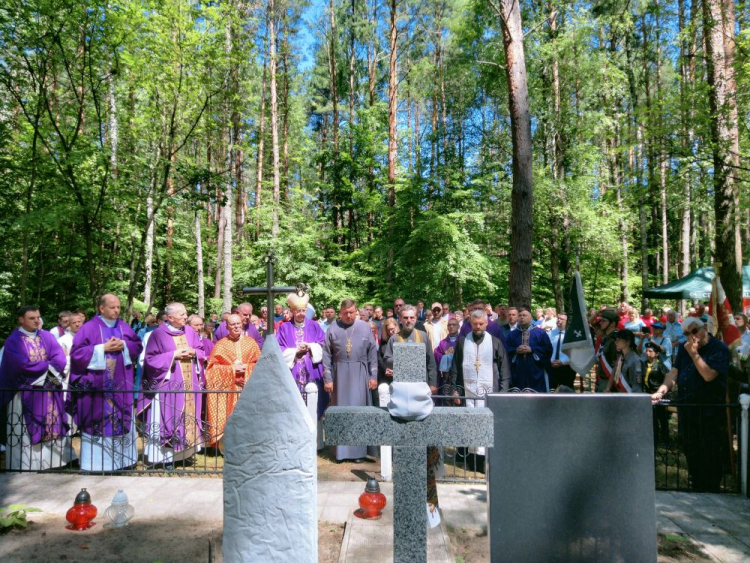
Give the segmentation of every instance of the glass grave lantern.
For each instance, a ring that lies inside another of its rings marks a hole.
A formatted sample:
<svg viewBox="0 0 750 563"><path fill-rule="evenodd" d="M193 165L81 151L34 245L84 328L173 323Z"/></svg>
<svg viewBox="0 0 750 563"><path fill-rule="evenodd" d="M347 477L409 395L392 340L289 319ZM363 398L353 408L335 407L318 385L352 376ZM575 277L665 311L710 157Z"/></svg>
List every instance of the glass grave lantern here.
<svg viewBox="0 0 750 563"><path fill-rule="evenodd" d="M92 504L90 495L85 488L82 488L75 498L74 505L67 511L66 518L69 524L66 528L70 530L79 531L86 530L94 525L93 520L96 516L98 512L96 506Z"/></svg>
<svg viewBox="0 0 750 563"><path fill-rule="evenodd" d="M122 489L118 489L117 493L113 497L111 505L106 509L104 514L108 522L105 527L110 528L126 526L133 517L134 513L134 507L129 504L127 496Z"/></svg>
<svg viewBox="0 0 750 563"><path fill-rule="evenodd" d="M375 478L370 478L367 483L364 491L359 498L359 504L360 508L354 512L355 516L364 519L379 519L382 515L382 511L386 505L386 496L380 492L379 484Z"/></svg>

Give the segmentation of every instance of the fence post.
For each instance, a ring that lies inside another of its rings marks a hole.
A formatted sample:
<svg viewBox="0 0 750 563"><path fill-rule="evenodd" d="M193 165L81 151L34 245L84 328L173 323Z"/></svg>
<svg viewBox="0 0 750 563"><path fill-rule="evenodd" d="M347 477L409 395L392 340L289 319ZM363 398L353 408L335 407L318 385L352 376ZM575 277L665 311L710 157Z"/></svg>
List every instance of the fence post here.
<svg viewBox="0 0 750 563"><path fill-rule="evenodd" d="M384 481L392 481L392 446L384 446L380 445L381 475ZM378 386L379 401L380 407L386 407L390 400L390 385L383 383Z"/></svg>
<svg viewBox="0 0 750 563"><path fill-rule="evenodd" d="M305 391L307 397L306 404L309 413L312 420L316 426L316 434L317 438L316 449L320 451L323 447L323 438L322 434L323 430L322 426L318 420L318 387L316 383L311 381L306 384Z"/></svg>
<svg viewBox="0 0 750 563"><path fill-rule="evenodd" d="M741 444L740 448L741 454L741 491L744 496L748 497L748 432L750 425L749 420L750 398L750 394L741 394L739 398L742 410L741 415Z"/></svg>

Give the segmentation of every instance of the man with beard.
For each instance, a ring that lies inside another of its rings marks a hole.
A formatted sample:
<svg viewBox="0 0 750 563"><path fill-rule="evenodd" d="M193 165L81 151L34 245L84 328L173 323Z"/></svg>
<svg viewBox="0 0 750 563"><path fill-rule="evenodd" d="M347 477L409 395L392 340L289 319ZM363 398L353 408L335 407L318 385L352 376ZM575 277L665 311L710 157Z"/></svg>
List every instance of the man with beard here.
<svg viewBox="0 0 750 563"><path fill-rule="evenodd" d="M400 311L401 329L388 340L384 356L384 360L387 377L393 377L393 343L423 343L426 356L426 368L425 379L429 386L432 393L436 395L438 382L436 364L428 334L422 330L415 328L417 321L417 309L411 305L404 305ZM434 512L438 506L438 496L436 484L436 471L440 461L440 450L436 447L427 447L427 498L428 510Z"/></svg>
<svg viewBox="0 0 750 563"><path fill-rule="evenodd" d="M470 317L474 311L480 311L484 312L487 319L487 325L485 331L501 341L505 346L506 339L506 335L500 325L490 319L485 312L485 302L481 299L476 299L469 307L471 311ZM464 322L460 330L459 335L463 337L472 331L473 327L470 319L467 319L467 322Z"/></svg>
<svg viewBox="0 0 750 563"><path fill-rule="evenodd" d="M466 407L485 407L485 400L472 400L473 397L483 398L487 393L498 392L506 392L510 389L511 374L505 348L501 340L486 332L488 321L487 316L483 309L476 309L471 314L469 320L473 329L465 336L458 339L450 371L450 381L455 390L453 394L457 397L461 395L466 396ZM485 451L484 447L472 448L467 452L479 456L473 466L483 472ZM466 450L459 450L459 455L466 455ZM460 404L460 400L456 399L456 404Z"/></svg>
<svg viewBox="0 0 750 563"><path fill-rule="evenodd" d="M372 394L369 392L377 387L378 367L378 348L368 323L358 319L356 303L350 299L346 299L341 302L339 313L339 319L328 328L323 349L323 368L324 390L331 394L331 405L340 406L372 406ZM363 462L367 454L367 446L354 446L338 445L336 449L336 461L351 460Z"/></svg>
<svg viewBox="0 0 750 563"><path fill-rule="evenodd" d="M482 396L490 392L506 392L510 389L511 373L505 348L501 341L486 331L488 323L486 313L482 310L476 310L471 313L470 319L472 330L465 336L459 338L455 348L452 364L450 370L450 380L453 385L465 389L465 397L471 397ZM467 406L483 406L483 401L477 401L467 400Z"/></svg>
<svg viewBox="0 0 750 563"><path fill-rule="evenodd" d="M429 336L422 330L416 328L417 320L417 312L415 307L410 305L404 305L401 309L400 318L401 330L394 335L390 337L384 355L384 361L386 368L386 376L393 377L393 344L397 342L409 342L424 343L425 347L427 374L427 381L433 393L437 393L437 386L438 382L437 373L437 368Z"/></svg>

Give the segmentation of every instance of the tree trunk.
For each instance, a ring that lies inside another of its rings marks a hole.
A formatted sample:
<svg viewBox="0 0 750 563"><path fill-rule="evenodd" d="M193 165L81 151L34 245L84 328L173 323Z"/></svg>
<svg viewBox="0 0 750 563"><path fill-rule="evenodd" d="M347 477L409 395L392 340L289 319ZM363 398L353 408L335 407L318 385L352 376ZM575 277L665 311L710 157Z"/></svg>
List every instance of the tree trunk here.
<svg viewBox="0 0 750 563"><path fill-rule="evenodd" d="M266 85L266 80L267 64L264 52L264 60L261 87L260 113L259 117L258 136L258 143L256 163L256 179L255 200L254 204L256 221L255 230L256 228L255 236L256 240L260 238L261 216L262 192L264 156L265 123Z"/></svg>
<svg viewBox="0 0 750 563"><path fill-rule="evenodd" d="M227 217L225 212L226 206L220 206L219 218L218 222L217 245L216 249L217 253L216 267L214 289L214 299L217 299L221 297L223 267L224 247L224 239L226 228Z"/></svg>
<svg viewBox="0 0 750 563"><path fill-rule="evenodd" d="M147 306L146 315L149 311L148 306L152 299L153 261L153 254L155 230L154 211L154 207L153 196L149 193L146 200L146 205L147 221L151 219L150 223L147 228L145 251L145 271L144 294L144 302Z"/></svg>
<svg viewBox="0 0 750 563"><path fill-rule="evenodd" d="M715 228L715 259L721 263L721 280L733 311L742 311L741 242L739 228L740 224L738 214L739 196L738 185L735 178L739 164L739 138L736 99L736 85L734 71L734 0L703 0L704 34L706 38L707 74L709 89L710 125L713 149L713 173Z"/></svg>
<svg viewBox="0 0 750 563"><path fill-rule="evenodd" d="M271 119L273 164L272 162L273 176L273 212L272 235L274 238L278 235L279 229L280 182L279 159L278 115L277 80L276 23L275 4L275 0L269 0L269 17L270 85Z"/></svg>
<svg viewBox="0 0 750 563"><path fill-rule="evenodd" d="M230 312L232 305L232 289L233 283L232 260L233 239L232 238L232 211L231 207L232 203L232 186L230 180L227 184L227 203L223 211L225 231L224 236L223 258L224 270L223 293L223 309ZM233 145L230 149L230 156L233 151Z"/></svg>
<svg viewBox="0 0 750 563"><path fill-rule="evenodd" d="M396 197L395 192L397 157L397 109L398 105L397 44L398 37L397 20L397 0L390 0L390 26L389 45L390 49L389 66L389 84L388 88L389 102L388 157L388 191L387 202L392 211L395 207ZM389 244L388 249L386 269L386 281L389 285L392 281L393 261L393 247ZM393 241L393 216L388 218L388 240Z"/></svg>
<svg viewBox="0 0 750 563"><path fill-rule="evenodd" d="M500 18L502 29L509 94L509 107L511 120L513 185L512 190L511 248L509 286L509 301L512 306L531 307L533 212L532 156L531 124L523 40L524 37L519 3L514 0L500 0Z"/></svg>
<svg viewBox="0 0 750 563"><path fill-rule="evenodd" d="M289 172L289 91L289 80L288 57L289 50L288 33L285 33L282 44L282 58L283 76L282 99L283 106L282 119L282 155L281 159L282 167L282 171L281 175L283 184L284 200L288 206L291 197L290 193Z"/></svg>
<svg viewBox="0 0 750 563"><path fill-rule="evenodd" d="M205 319L205 296L204 279L203 256L203 251L201 231L200 210L196 209L194 218L195 224L196 256L197 290L197 295L198 315Z"/></svg>

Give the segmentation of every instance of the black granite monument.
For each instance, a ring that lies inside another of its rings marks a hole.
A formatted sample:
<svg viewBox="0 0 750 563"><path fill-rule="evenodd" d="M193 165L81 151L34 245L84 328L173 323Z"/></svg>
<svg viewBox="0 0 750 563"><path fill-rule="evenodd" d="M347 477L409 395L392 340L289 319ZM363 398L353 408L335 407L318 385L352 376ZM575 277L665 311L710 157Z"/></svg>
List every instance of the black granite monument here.
<svg viewBox="0 0 750 563"><path fill-rule="evenodd" d="M544 563L565 562L653 562L657 561L654 460L651 401L648 395L494 394L488 396L488 406L494 414L495 442L489 453L489 536L493 563L506 562Z"/></svg>

